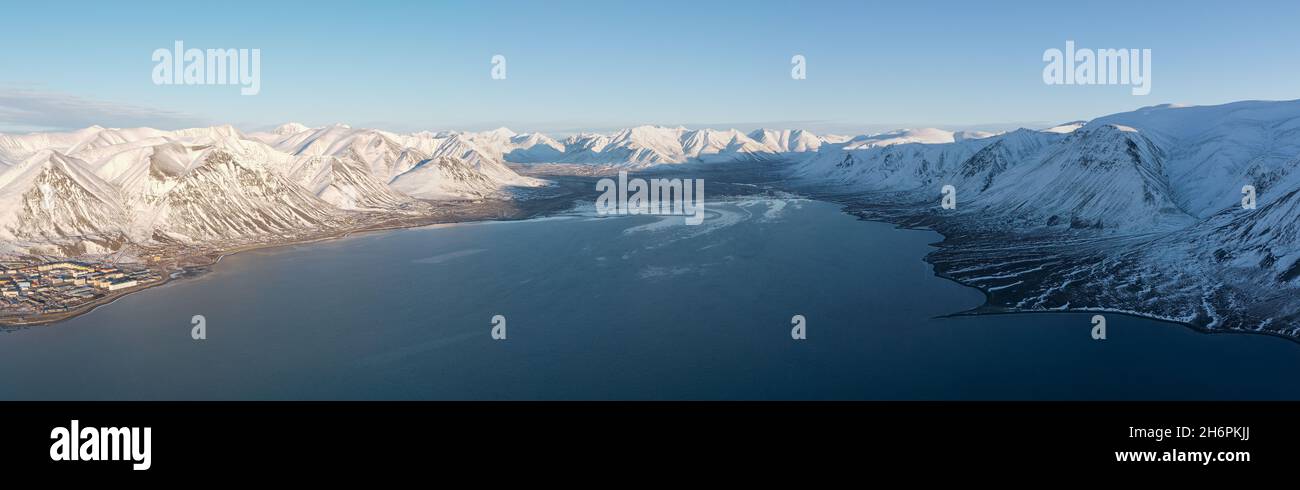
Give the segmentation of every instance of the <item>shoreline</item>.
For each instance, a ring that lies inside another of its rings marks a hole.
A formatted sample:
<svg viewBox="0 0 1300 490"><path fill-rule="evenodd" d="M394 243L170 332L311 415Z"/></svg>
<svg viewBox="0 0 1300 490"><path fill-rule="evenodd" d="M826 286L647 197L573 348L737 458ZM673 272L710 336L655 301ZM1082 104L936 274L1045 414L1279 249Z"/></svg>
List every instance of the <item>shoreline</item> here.
<svg viewBox="0 0 1300 490"><path fill-rule="evenodd" d="M570 210L586 189L573 188L554 196L519 201L490 200L488 205L452 203L455 208L444 214L403 217L399 216L353 228L325 231L296 240L256 243L213 252L184 257L190 259L205 257L211 258L172 269L158 268L163 280L113 293L78 306L71 310L45 315L32 315L16 319L0 317L0 329L53 325L91 312L129 295L166 285L180 279L197 279L212 271L225 257L258 250L305 245L349 238L366 234L441 225L530 220L550 216ZM1096 308L1048 310L1024 310L995 305L990 302L991 295L984 289L939 272L931 254L927 254L921 261L930 265L934 276L980 292L984 297L983 303L973 308L939 316L935 318L952 318L1000 315L1071 313L1112 314L1155 321L1183 327L1200 334L1252 334L1284 339L1300 346L1300 337L1272 331L1236 329L1212 329L1186 322L1135 311ZM819 189L815 186L778 186L776 181L761 180L756 185L762 190L794 193L793 197L829 203L840 207L840 212L858 219L890 225L898 229L933 232L941 238L929 247L937 249L939 244L953 240L935 227L909 225L906 217L891 219L889 215L852 210L861 203L852 198L861 198L864 194L834 192L834 188ZM578 181L585 183L592 176L570 176L557 184L571 186ZM513 207L513 213L500 214L500 206ZM718 198L724 199L739 196L724 191ZM714 168L706 171L717 172L723 168Z"/></svg>
<svg viewBox="0 0 1300 490"><path fill-rule="evenodd" d="M225 257L260 250L306 245L344 239L365 234L418 228L435 225L483 222L528 220L566 211L573 208L572 203L580 194L572 192L565 192L553 196L528 200L485 200L487 205L468 205L463 202L453 202L454 208L447 213L405 217L400 216L354 228L321 231L296 240L276 241L249 244L228 249L177 257L177 263L186 261L186 265L170 268L162 267L154 268L164 278L159 281L114 292L79 305L69 310L46 314L18 315L8 317L0 316L0 329L18 329L54 325L92 312L101 307L109 305L129 295L142 292L183 279L198 279L212 271ZM507 214L495 214L501 206L513 207L515 212ZM205 257L209 260L196 260Z"/></svg>
<svg viewBox="0 0 1300 490"><path fill-rule="evenodd" d="M938 264L932 260L932 256L928 254L921 260L930 265L935 276L978 291L984 296L984 302L980 305L967 310L937 316L936 318L952 318L986 316L1007 315L1088 313L1101 314L1111 314L1160 322L1182 327L1200 334L1223 334L1258 335L1287 340L1296 345L1300 345L1300 338L1273 331L1234 329L1212 329L1187 322L1134 311L1114 309L1086 308L1082 309L1070 308L1055 310L1025 310L993 305L990 301L992 296L983 288L967 283L937 271ZM947 242L954 239L932 227L909 226L898 221L893 221L881 216L867 216L850 210L851 206L858 203L847 203L831 197L821 196L807 198L841 206L841 212L861 220L886 224L899 229L932 232L938 234L942 239L929 246L936 249L939 243Z"/></svg>
<svg viewBox="0 0 1300 490"><path fill-rule="evenodd" d="M931 232L937 234L940 239L928 246L937 251L944 242L957 244L958 240L929 225L907 224L917 222L905 216L892 216L887 213L871 213L852 209L863 204L858 199L869 196L872 192L862 192L840 185L829 185L793 179L786 175L780 162L770 162L766 168L744 167L730 167L725 163L715 164L707 168L691 169L698 173L722 175L739 186L744 179L731 173L738 170L756 172L750 182L763 190L787 192L800 198L828 203L840 207L840 212L860 220L886 224L899 229ZM945 318L969 316L1069 313L1088 313L1113 314L1155 321L1185 328L1199 334L1234 334L1259 335L1287 340L1300 346L1300 337L1272 331L1237 329L1211 329L1191 323L1134 311L1087 309L1041 310L1023 310L994 305L990 301L992 297L984 288L964 282L941 272L932 254L927 254L920 260L930 265L934 276L977 291L985 297L983 303L971 309L939 316ZM898 210L899 202L890 202L876 210Z"/></svg>
<svg viewBox="0 0 1300 490"><path fill-rule="evenodd" d="M20 316L16 321L9 318L0 318L0 328L22 328L49 325L72 319L113 303L125 296L168 284L175 279L169 274L164 274L164 279L156 282L116 291L77 306L70 310L47 314L39 314L28 316Z"/></svg>

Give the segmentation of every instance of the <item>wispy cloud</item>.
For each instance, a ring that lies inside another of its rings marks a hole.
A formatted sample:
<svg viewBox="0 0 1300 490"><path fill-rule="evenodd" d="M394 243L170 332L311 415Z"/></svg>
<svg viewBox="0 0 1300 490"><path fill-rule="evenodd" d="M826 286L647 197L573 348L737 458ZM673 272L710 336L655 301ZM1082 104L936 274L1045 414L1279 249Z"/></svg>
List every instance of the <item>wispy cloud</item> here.
<svg viewBox="0 0 1300 490"><path fill-rule="evenodd" d="M65 94L25 90L12 90L0 89L0 131L35 131L76 129L96 125L111 127L133 127L146 126L164 129L204 126L210 124L208 120L188 114L145 107L96 100Z"/></svg>

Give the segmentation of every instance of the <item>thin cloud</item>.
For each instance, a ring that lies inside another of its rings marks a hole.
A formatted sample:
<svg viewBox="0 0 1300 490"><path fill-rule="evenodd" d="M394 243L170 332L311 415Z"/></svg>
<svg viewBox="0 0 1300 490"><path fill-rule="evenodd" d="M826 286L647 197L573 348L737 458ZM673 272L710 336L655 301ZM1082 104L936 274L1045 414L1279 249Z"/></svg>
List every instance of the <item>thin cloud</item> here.
<svg viewBox="0 0 1300 490"><path fill-rule="evenodd" d="M136 127L145 126L163 129L174 129L210 125L205 119L183 113L89 99L65 94L20 90L0 90L0 128L11 131L39 131L76 129L96 125L111 127Z"/></svg>

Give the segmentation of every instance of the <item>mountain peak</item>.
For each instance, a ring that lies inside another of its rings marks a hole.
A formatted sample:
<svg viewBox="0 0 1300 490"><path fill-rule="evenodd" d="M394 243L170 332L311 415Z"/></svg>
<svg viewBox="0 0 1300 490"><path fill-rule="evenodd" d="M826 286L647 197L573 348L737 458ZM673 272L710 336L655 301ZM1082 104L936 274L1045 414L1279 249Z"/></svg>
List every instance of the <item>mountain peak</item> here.
<svg viewBox="0 0 1300 490"><path fill-rule="evenodd" d="M277 127L272 131L274 134L281 135L287 135L296 134L310 129L308 126L295 122L288 122Z"/></svg>
<svg viewBox="0 0 1300 490"><path fill-rule="evenodd" d="M494 139L508 139L518 135L516 132L506 127L502 126L494 129L471 134L471 137L482 137Z"/></svg>
<svg viewBox="0 0 1300 490"><path fill-rule="evenodd" d="M1087 124L1087 121L1079 120L1075 121L1067 122L1059 125L1044 129L1043 131L1045 132L1061 134L1066 134L1071 133L1083 127Z"/></svg>

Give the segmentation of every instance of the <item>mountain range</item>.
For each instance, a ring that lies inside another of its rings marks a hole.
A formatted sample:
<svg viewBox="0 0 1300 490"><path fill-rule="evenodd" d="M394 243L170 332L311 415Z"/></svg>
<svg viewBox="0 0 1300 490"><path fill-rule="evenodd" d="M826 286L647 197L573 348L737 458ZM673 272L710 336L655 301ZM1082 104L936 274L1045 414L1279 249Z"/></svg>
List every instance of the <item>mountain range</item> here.
<svg viewBox="0 0 1300 490"><path fill-rule="evenodd" d="M824 144L863 148L915 142L932 143L963 140L969 135L929 129L857 137L819 136L803 130L760 130L749 132L640 126L606 134L578 134L559 141L541 133L519 134L505 128L480 132L423 132L403 134L338 124L315 128L291 122L268 131L244 133L228 125L170 131L147 128L106 128L95 126L75 131L0 135L0 208L14 210L0 218L0 252L65 255L105 253L129 243L200 243L213 240L285 236L329 226L351 213L417 213L448 200L511 199L517 190L545 186L546 181L517 174L507 163L567 163L608 165L635 169L661 164L746 159L761 160L818 151Z"/></svg>
<svg viewBox="0 0 1300 490"><path fill-rule="evenodd" d="M126 243L190 243L222 239L270 237L326 226L350 212L413 213L439 200L468 200L510 197L512 189L543 186L545 181L521 176L459 134L397 134L337 125L315 129L289 123L268 133L245 134L229 126L166 131L147 128L113 129L96 126L71 132L0 135L0 209L10 210L0 217L0 239L11 253L90 253L114 250ZM60 246L52 250L44 246L52 243Z"/></svg>
<svg viewBox="0 0 1300 490"><path fill-rule="evenodd" d="M857 194L861 203L890 203L895 219L940 230L949 238L932 257L939 273L987 291L991 305L1017 310L1108 309L1137 312L1211 328L1253 329L1300 337L1300 224L1300 101L1246 101L1214 106L1160 105L1049 128L993 133L914 129L855 136L818 135L802 130L726 130L641 126L608 133L581 133L561 139L509 130L399 133L337 125L314 128L292 122L264 132L244 133L230 126L176 130L93 128L69 131L0 136L0 253L51 255L102 254L140 243L182 244L224 240L266 240L334 226L359 214L419 215L448 202L515 198L520 190L547 186L547 181L518 174L511 165L555 163L642 169L658 165L763 162L781 167L790 188L833 188ZM956 209L939 207L943 187L956 189ZM1253 186L1258 201L1253 209L1242 207L1243 186Z"/></svg>
<svg viewBox="0 0 1300 490"><path fill-rule="evenodd" d="M1300 171L1300 101L1245 101L1215 106L1155 106L1041 130L1023 129L982 138L936 143L906 143L880 147L828 146L789 167L790 178L864 192L893 209L876 215L938 230L948 237L931 257L941 274L985 290L992 306L1015 310L1119 310L1174 320L1205 328L1259 331L1297 337L1300 331ZM956 189L956 209L942 209L939 198L945 184ZM1243 206L1244 186L1255 188L1255 207Z"/></svg>

